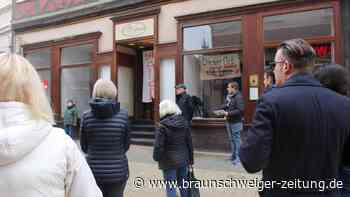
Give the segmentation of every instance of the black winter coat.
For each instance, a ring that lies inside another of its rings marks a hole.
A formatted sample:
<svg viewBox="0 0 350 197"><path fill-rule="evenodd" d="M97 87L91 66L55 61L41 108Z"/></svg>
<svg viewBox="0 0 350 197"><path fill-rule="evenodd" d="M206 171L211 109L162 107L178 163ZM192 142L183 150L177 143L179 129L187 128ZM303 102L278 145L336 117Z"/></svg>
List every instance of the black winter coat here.
<svg viewBox="0 0 350 197"><path fill-rule="evenodd" d="M185 118L186 120L190 122L192 120L193 116L194 108L191 96L185 93L183 93L179 95L176 95L176 102L182 112L182 114Z"/></svg>
<svg viewBox="0 0 350 197"><path fill-rule="evenodd" d="M107 99L96 99L91 102L90 101L91 111L84 113L81 124L81 145L82 149L87 155L87 161L98 183L114 183L126 181L129 175L128 160L126 156L126 153L129 147L128 111L120 109L120 104Z"/></svg>
<svg viewBox="0 0 350 197"><path fill-rule="evenodd" d="M193 165L193 151L192 140L189 128L185 119L180 115L171 115L163 118L160 122L160 127L156 131L156 138L154 146L153 159L159 163L159 169L174 169L185 166Z"/></svg>
<svg viewBox="0 0 350 197"><path fill-rule="evenodd" d="M240 92L237 92L233 95L228 95L225 102L225 106L223 108L227 113L228 111L227 121L231 123L237 123L242 121L242 119L244 111L244 101L242 96Z"/></svg>
<svg viewBox="0 0 350 197"><path fill-rule="evenodd" d="M350 133L350 102L348 98L341 96L326 88L322 87L320 83L307 74L298 74L293 76L281 87L275 88L264 95L259 99L251 127L247 133L247 137L242 143L240 151L240 158L243 165L247 171L252 173L263 170L263 180L286 181L299 179L304 181L319 180L328 182L333 179L339 179L339 170L345 142L348 138ZM278 185L273 189L265 189L260 196L272 197L279 196L287 197L292 196L340 196L337 190L327 190L327 192L318 192L317 189L280 189Z"/></svg>

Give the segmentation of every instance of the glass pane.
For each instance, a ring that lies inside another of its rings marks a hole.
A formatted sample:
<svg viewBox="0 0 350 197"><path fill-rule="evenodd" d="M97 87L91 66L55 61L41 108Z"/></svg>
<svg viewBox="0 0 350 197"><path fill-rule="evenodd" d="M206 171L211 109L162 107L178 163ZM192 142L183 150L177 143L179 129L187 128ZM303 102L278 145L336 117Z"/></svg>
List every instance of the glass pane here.
<svg viewBox="0 0 350 197"><path fill-rule="evenodd" d="M160 87L160 100L169 99L175 101L176 101L175 97L175 93L174 89L175 85L175 59L162 59L160 63L160 82L161 80Z"/></svg>
<svg viewBox="0 0 350 197"><path fill-rule="evenodd" d="M45 50L43 50L31 53L26 54L26 59L36 68L49 68L51 65L51 50L49 49Z"/></svg>
<svg viewBox="0 0 350 197"><path fill-rule="evenodd" d="M134 75L134 71L132 67L128 67L120 66L118 68L118 100L120 103L121 107L128 109L128 112L129 116L134 116L134 101L135 97L134 92L134 82L135 84Z"/></svg>
<svg viewBox="0 0 350 197"><path fill-rule="evenodd" d="M51 83L52 85L51 80L51 70L40 70L38 71L37 71L41 79L41 81L44 87L45 91L45 92L50 103L51 103Z"/></svg>
<svg viewBox="0 0 350 197"><path fill-rule="evenodd" d="M238 82L241 87L242 75L241 53L227 53L226 54L212 55L184 55L184 81L188 88L189 94L198 97L196 108L194 116L197 117L206 117L204 118L213 117L211 118L218 117L212 112L224 103L227 93L226 88L228 83L234 81Z"/></svg>
<svg viewBox="0 0 350 197"><path fill-rule="evenodd" d="M106 79L107 80L111 80L111 66L109 65L102 65L99 67L98 78Z"/></svg>
<svg viewBox="0 0 350 197"><path fill-rule="evenodd" d="M327 43L323 44L313 44L312 46L314 49L316 54L316 58L315 63L317 65L329 63L334 62L334 48L333 43ZM266 48L265 51L265 67L271 67L271 62L275 61L274 60L275 55L276 51L276 48Z"/></svg>
<svg viewBox="0 0 350 197"><path fill-rule="evenodd" d="M92 49L93 45L89 44L85 45L83 45L71 47L67 47L62 49L61 53L61 65L68 65L81 64L90 63L92 60Z"/></svg>
<svg viewBox="0 0 350 197"><path fill-rule="evenodd" d="M183 43L184 49L185 51L205 49L225 47L241 47L241 21L236 21L234 22L229 22L213 24L193 27L184 28L183 33L184 40Z"/></svg>
<svg viewBox="0 0 350 197"><path fill-rule="evenodd" d="M334 35L333 14L332 8L327 8L329 9L324 9L302 12L280 15L265 17L264 20L264 35L265 41L278 41L296 38L303 38L319 36L329 36Z"/></svg>
<svg viewBox="0 0 350 197"><path fill-rule="evenodd" d="M81 116L84 111L91 109L90 108L88 103L90 99L90 67L86 66L88 67L84 67L66 68L62 69L61 80L61 108L62 116L66 107L66 104L69 99L73 99L76 103Z"/></svg>

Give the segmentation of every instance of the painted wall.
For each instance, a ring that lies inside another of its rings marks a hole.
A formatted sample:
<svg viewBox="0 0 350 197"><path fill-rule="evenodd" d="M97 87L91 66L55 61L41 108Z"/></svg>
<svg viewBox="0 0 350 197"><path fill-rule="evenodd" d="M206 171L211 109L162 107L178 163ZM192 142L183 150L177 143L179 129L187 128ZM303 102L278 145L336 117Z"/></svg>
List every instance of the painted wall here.
<svg viewBox="0 0 350 197"><path fill-rule="evenodd" d="M264 3L278 0L247 0L243 1L237 0L222 0L218 1L208 0L192 0L179 3L168 4L161 7L161 12L159 16L159 43L167 43L177 41L177 22L174 17L184 15L227 8L250 5L260 3ZM108 17L93 20L64 26L56 26L55 28L45 29L41 29L40 31L17 34L19 45L23 45L52 40L72 36L94 32L101 31L102 35L99 41L99 52L105 52L113 50L113 23ZM186 7L186 9L182 8Z"/></svg>
<svg viewBox="0 0 350 197"><path fill-rule="evenodd" d="M100 31L102 34L99 40L99 52L107 52L113 50L113 22L109 18L111 17L107 17L89 21L68 25L62 26L56 26L55 28L45 29L38 31L21 34L17 34L16 36L20 45L30 44L35 43L63 38L73 36L89 33Z"/></svg>
<svg viewBox="0 0 350 197"><path fill-rule="evenodd" d="M15 18L16 20L28 18L39 15L44 15L48 13L56 12L63 9L68 9L81 5L87 4L98 1L99 0L28 0L17 3L16 2L15 11ZM11 0L6 0L9 1Z"/></svg>
<svg viewBox="0 0 350 197"><path fill-rule="evenodd" d="M6 52L10 50L11 40L11 5L9 0L0 0L0 22L1 20L0 27L0 52Z"/></svg>
<svg viewBox="0 0 350 197"><path fill-rule="evenodd" d="M216 0L218 1L210 0L192 0L190 1L186 1L184 2L165 5L161 7L161 12L159 16L159 43L166 43L173 42L177 41L177 22L175 18L176 16L180 16L198 13L203 12L223 9L228 8L238 7L256 4L278 1L279 0L243 0L245 1L239 0Z"/></svg>

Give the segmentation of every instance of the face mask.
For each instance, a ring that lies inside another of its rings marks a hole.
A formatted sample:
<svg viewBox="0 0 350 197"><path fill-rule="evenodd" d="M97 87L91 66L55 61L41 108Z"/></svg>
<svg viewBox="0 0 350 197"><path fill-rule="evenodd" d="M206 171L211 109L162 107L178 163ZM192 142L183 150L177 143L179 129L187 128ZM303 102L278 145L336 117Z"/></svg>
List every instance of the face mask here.
<svg viewBox="0 0 350 197"><path fill-rule="evenodd" d="M71 103L68 103L67 106L70 107L74 104Z"/></svg>

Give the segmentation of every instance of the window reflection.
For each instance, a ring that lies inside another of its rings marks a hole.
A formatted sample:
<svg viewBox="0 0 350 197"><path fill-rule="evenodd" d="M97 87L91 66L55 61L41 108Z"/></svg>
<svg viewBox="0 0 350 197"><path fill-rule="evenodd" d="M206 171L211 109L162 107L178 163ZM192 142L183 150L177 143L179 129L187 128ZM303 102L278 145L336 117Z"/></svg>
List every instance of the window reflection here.
<svg viewBox="0 0 350 197"><path fill-rule="evenodd" d="M278 41L291 39L296 38L303 38L325 36L334 36L333 19L333 11L332 7L327 9L314 10L310 11L293 13L266 17L264 19L264 37L265 41Z"/></svg>
<svg viewBox="0 0 350 197"><path fill-rule="evenodd" d="M184 40L183 45L185 51L196 50L216 48L225 47L241 47L241 21L231 22L219 23L207 25L192 27L184 28L183 34Z"/></svg>

